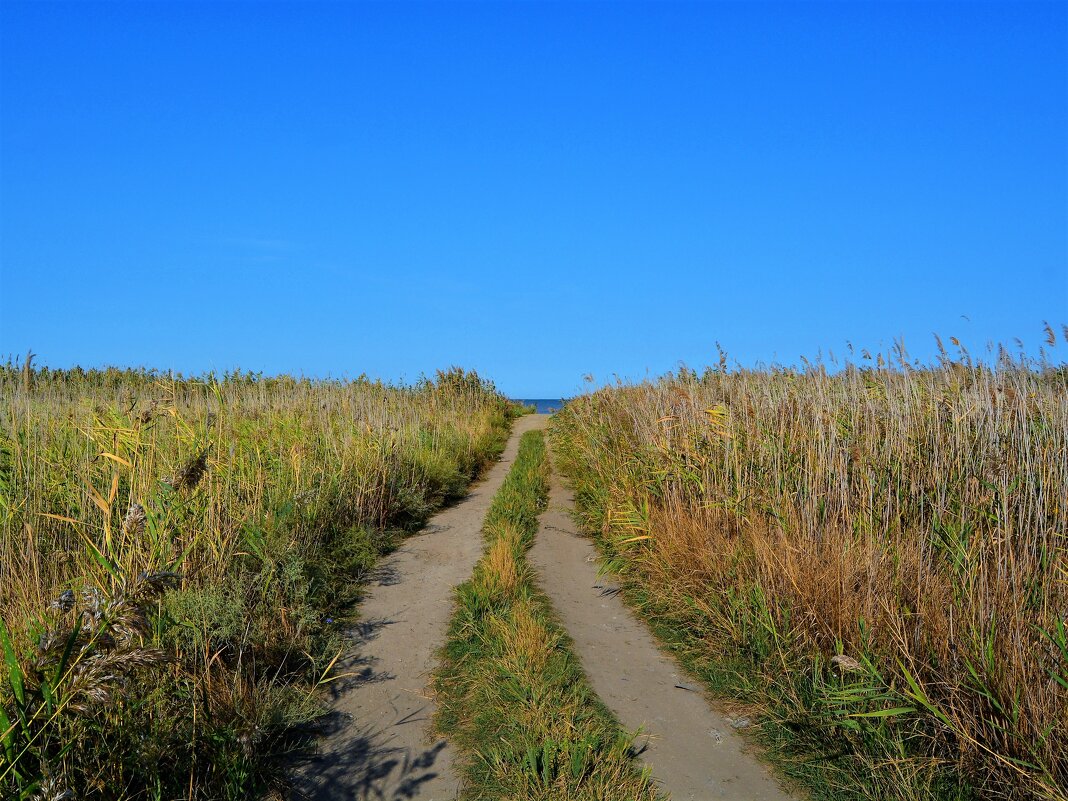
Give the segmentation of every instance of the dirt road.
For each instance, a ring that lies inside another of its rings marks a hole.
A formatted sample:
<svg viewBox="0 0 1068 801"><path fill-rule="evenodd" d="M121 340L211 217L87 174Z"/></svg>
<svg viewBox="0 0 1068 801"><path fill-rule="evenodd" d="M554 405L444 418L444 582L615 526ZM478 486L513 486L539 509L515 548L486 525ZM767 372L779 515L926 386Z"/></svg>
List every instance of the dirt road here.
<svg viewBox="0 0 1068 801"><path fill-rule="evenodd" d="M624 606L610 580L598 577L599 557L590 541L578 533L570 515L574 501L557 476L553 476L549 502L530 559L539 572L540 583L574 641L575 650L595 691L628 731L643 730L641 758L649 765L659 785L676 801L710 801L721 798L736 801L787 801L791 797L779 788L764 766L743 750L744 742L727 719L709 705L698 687L681 674L673 659L659 650L647 627Z"/></svg>
<svg viewBox="0 0 1068 801"><path fill-rule="evenodd" d="M544 426L543 416L528 416L518 419L502 457L462 502L435 515L423 532L406 540L379 568L360 607L362 623L355 633L352 655L335 672L356 674L334 684L334 722L315 760L305 766L297 780L299 790L315 801L353 801L357 799L414 799L438 801L455 798L458 785L448 744L432 737L433 704L426 690L436 651L443 643L452 609L452 590L469 577L482 549L481 527L492 498L500 487L516 455L521 433Z"/></svg>
<svg viewBox="0 0 1068 801"><path fill-rule="evenodd" d="M469 577L483 549L481 530L488 506L516 457L521 433L546 426L548 415L520 417L500 461L461 503L436 515L422 533L406 540L400 549L384 561L361 604L362 623L355 633L352 653L337 672L354 674L334 685L334 726L323 742L320 755L298 776L298 790L314 801L396 800L445 801L456 797L459 787L449 744L432 736L433 703L427 689L436 651L443 644L452 609L452 590ZM672 659L660 651L644 623L633 616L607 582L598 577L598 554L588 539L578 534L571 518L572 498L554 475L548 508L529 558L539 571L541 584L575 643L575 650L596 692L628 730L644 729L642 757L661 786L676 801L789 801L764 767L743 749L743 742L730 725L682 675Z"/></svg>

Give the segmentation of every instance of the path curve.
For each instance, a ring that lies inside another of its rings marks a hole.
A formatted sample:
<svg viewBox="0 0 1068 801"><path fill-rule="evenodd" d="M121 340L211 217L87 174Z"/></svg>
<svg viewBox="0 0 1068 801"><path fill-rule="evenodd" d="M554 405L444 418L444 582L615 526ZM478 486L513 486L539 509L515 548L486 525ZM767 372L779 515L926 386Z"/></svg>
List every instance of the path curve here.
<svg viewBox="0 0 1068 801"><path fill-rule="evenodd" d="M315 801L396 800L445 801L456 797L460 783L452 768L452 748L432 734L433 703L427 687L437 651L444 642L453 607L453 589L469 577L484 547L481 531L487 510L517 455L520 435L528 430L544 427L545 416L525 416L517 420L501 458L460 503L436 514L422 532L409 538L379 566L360 605L361 622L353 633L353 650L334 672L353 675L332 685L335 715L317 756L304 766L295 780L298 794Z"/></svg>
<svg viewBox="0 0 1068 801"><path fill-rule="evenodd" d="M788 801L792 798L777 785L765 767L744 750L744 742L727 719L712 708L697 687L690 685L674 661L660 650L646 626L626 608L615 589L598 576L600 557L589 539L579 534L570 514L574 507L572 495L554 474L551 484L550 496L530 558L539 573L539 583L574 642L575 651L595 691L628 731L644 729L642 760L649 765L660 787L675 801L711 801L716 798L737 801Z"/></svg>

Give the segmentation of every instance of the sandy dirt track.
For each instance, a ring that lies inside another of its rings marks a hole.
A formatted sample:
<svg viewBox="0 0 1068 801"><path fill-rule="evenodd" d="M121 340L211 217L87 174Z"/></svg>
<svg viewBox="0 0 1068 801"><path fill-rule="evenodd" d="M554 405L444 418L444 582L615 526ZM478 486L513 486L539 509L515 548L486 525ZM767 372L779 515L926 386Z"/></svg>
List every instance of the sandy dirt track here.
<svg viewBox="0 0 1068 801"><path fill-rule="evenodd" d="M554 474L548 509L541 518L541 527L530 557L539 574L540 584L573 639L576 653L595 691L628 731L644 730L637 744L659 785L675 801L709 801L721 799L736 801L786 801L791 798L771 777L767 769L743 749L744 741L734 730L729 720L711 707L697 687L681 674L674 660L659 649L646 626L625 607L610 579L598 578L599 555L590 541L578 533L571 516L574 499Z"/></svg>
<svg viewBox="0 0 1068 801"><path fill-rule="evenodd" d="M481 527L490 504L517 455L519 437L526 431L545 426L544 416L526 416L518 419L502 457L460 503L435 515L423 532L409 538L380 565L360 606L361 623L355 632L352 654L335 669L338 674L355 674L334 684L334 713L318 757L302 768L296 780L298 792L315 801L350 801L367 799L443 801L456 798L458 785L448 744L431 736L434 706L427 690L436 650L443 645L452 609L453 589L469 577L482 551Z"/></svg>
<svg viewBox="0 0 1068 801"><path fill-rule="evenodd" d="M457 798L459 784L448 743L432 735L433 704L427 686L453 610L453 589L469 577L483 549L482 524L492 499L514 461L523 432L545 428L549 415L531 415L518 419L501 459L460 503L435 515L424 531L412 537L382 563L368 587L351 653L335 672L352 675L332 685L334 711L319 753L296 777L297 796L319 801L397 800L444 801ZM791 797L778 787L766 768L743 749L743 741L730 724L680 672L673 659L660 650L645 625L628 610L609 581L598 577L599 558L595 547L574 527L572 496L554 474L549 501L530 557L559 617L573 639L577 655L595 691L630 732L642 727L641 758L650 766L659 785L676 801L788 801Z"/></svg>

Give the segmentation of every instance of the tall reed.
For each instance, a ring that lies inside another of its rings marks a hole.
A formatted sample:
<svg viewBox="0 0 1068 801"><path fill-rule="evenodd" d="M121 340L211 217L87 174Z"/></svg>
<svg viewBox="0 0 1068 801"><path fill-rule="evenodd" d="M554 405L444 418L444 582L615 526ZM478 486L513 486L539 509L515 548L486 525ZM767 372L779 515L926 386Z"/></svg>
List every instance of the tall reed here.
<svg viewBox="0 0 1068 801"><path fill-rule="evenodd" d="M685 369L654 382L611 387L574 400L555 418L551 436L561 464L574 483L585 524L599 536L630 583L632 596L696 668L723 692L764 707L766 732L779 736L785 769L810 783L820 797L887 798L967 797L1020 799L1068 796L1068 367L1010 357L1003 349L993 364L977 363L964 351L922 368L908 362L901 351L834 370L809 362L801 369L727 370L725 362L700 374Z"/></svg>

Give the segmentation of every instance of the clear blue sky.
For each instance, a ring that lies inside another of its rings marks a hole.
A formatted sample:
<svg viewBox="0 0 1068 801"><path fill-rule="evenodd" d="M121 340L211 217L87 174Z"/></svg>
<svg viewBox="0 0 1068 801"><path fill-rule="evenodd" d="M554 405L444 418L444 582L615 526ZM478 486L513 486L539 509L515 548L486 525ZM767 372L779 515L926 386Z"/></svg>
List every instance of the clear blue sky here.
<svg viewBox="0 0 1068 801"><path fill-rule="evenodd" d="M46 365L142 365L191 371L232 368L409 379L452 363L479 369L515 396L557 396L581 389L583 374L637 376L714 361L717 339L741 362L795 359L846 343L876 347L902 335L915 355L930 354L932 330L976 344L1018 336L1037 347L1042 321L1068 323L1068 3L519 3L499 4L21 3L5 0L0 5L2 37L0 355L34 350Z"/></svg>

